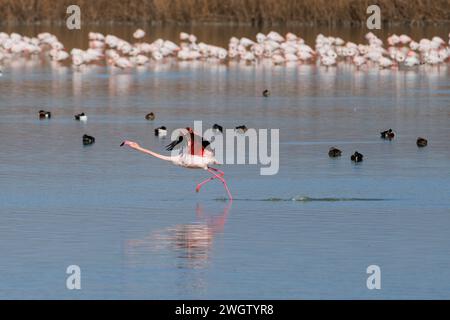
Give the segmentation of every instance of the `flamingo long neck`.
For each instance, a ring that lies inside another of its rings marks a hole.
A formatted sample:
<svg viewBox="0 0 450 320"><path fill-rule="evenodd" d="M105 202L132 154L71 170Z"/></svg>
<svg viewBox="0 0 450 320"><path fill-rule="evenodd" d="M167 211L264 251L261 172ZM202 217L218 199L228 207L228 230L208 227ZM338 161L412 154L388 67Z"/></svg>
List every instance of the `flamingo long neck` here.
<svg viewBox="0 0 450 320"><path fill-rule="evenodd" d="M167 161L173 162L175 159L174 157L166 156L162 155L147 149L141 148L143 147L139 147L134 149L153 156L157 158L162 160Z"/></svg>

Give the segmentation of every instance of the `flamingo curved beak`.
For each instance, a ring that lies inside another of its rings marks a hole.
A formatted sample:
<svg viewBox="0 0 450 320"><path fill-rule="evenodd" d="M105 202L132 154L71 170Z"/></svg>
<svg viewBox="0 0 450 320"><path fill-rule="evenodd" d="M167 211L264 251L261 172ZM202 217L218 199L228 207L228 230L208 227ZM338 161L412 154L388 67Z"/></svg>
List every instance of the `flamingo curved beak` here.
<svg viewBox="0 0 450 320"><path fill-rule="evenodd" d="M129 141L125 141L121 143L120 147L127 146L129 146L131 142Z"/></svg>

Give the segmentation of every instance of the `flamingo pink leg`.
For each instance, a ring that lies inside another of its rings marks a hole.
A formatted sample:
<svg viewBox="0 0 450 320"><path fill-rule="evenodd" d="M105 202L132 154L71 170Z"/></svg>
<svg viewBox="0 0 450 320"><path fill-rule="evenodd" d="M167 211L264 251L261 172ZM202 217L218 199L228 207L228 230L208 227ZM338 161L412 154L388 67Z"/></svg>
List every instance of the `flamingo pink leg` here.
<svg viewBox="0 0 450 320"><path fill-rule="evenodd" d="M196 192L200 192L201 187L207 183L215 179L215 177L210 177L212 178L209 178L198 184L196 188Z"/></svg>
<svg viewBox="0 0 450 320"><path fill-rule="evenodd" d="M199 192L202 186L211 181L217 178L216 175L217 174L211 173L215 176L213 177L211 177L202 182L198 184L196 188L196 192ZM219 172L219 176L223 177L225 173L219 170L214 168L209 168L217 172Z"/></svg>
<svg viewBox="0 0 450 320"><path fill-rule="evenodd" d="M226 174L224 172L216 168L209 167L209 169L210 169L214 171L219 173L221 177L222 175L222 177Z"/></svg>
<svg viewBox="0 0 450 320"><path fill-rule="evenodd" d="M223 183L224 187L226 190L228 194L230 200L233 200L233 198L225 180L222 176L215 174L214 171L219 171L219 170L214 168L210 168L207 170Z"/></svg>
<svg viewBox="0 0 450 320"><path fill-rule="evenodd" d="M211 181L215 179L219 179L224 185L224 189L225 188L230 199L231 200L233 199L226 182L224 178L223 179L224 173L222 171L215 168L208 168L208 172L209 172L214 176L210 178L209 178L197 185L196 190L198 192L199 192L202 186ZM215 173L217 172L218 174Z"/></svg>

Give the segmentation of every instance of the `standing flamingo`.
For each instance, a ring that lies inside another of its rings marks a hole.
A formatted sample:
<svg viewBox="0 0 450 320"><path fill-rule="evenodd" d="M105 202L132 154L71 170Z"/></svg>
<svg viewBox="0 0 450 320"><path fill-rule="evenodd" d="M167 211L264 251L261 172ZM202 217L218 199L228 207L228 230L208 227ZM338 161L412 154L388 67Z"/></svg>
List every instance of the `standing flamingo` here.
<svg viewBox="0 0 450 320"><path fill-rule="evenodd" d="M230 200L233 199L230 191L224 178L224 172L210 166L218 163L214 156L213 152L207 148L210 146L210 142L204 139L190 128L181 130L178 139L170 143L166 148L169 151L174 150L176 146L180 146L183 142L186 146L181 151L179 155L175 156L165 156L141 147L138 143L129 141L122 142L121 146L127 146L138 151L148 154L162 160L171 162L175 165L186 168L193 169L203 169L209 172L213 176L198 184L196 188L196 192L199 192L202 187L209 182L217 179L222 182Z"/></svg>

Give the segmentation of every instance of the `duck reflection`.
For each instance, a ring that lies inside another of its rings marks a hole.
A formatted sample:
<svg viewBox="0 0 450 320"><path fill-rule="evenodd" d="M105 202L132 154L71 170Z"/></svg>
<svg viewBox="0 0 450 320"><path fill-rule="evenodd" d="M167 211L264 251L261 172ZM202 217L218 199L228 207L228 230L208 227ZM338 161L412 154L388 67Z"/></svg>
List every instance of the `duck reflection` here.
<svg viewBox="0 0 450 320"><path fill-rule="evenodd" d="M205 211L202 205L197 204L196 209L196 215L197 221L190 224L182 224L178 225L154 232L142 239L129 240L127 244L127 251L128 255L138 259L144 255L157 252L162 252L170 255L174 254L176 258L176 268L183 269L203 269L207 268L211 257L211 250L214 239L218 234L223 233L228 214L232 204L230 201L218 215L217 212Z"/></svg>

